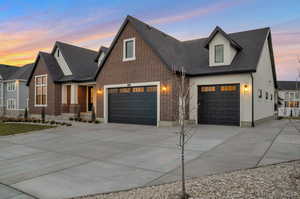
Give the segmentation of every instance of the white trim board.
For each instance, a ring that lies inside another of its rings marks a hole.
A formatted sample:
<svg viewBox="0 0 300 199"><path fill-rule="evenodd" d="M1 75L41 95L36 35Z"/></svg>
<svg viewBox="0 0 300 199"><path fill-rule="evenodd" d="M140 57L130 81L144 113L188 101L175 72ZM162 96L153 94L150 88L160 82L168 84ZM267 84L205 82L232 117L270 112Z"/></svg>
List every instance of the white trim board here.
<svg viewBox="0 0 300 199"><path fill-rule="evenodd" d="M157 127L159 126L160 118L160 82L142 82L138 83L134 83L120 84L104 85L104 95L103 93L104 101L103 106L104 114L104 123L108 123L108 89L111 88L129 87L146 86L157 86Z"/></svg>

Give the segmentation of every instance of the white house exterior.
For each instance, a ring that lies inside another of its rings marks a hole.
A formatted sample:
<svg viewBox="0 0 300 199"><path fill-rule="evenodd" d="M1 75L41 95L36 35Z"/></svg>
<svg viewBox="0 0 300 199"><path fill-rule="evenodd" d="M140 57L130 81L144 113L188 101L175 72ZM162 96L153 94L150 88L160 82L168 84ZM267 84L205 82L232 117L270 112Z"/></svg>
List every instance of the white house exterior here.
<svg viewBox="0 0 300 199"><path fill-rule="evenodd" d="M300 99L300 82L294 81L278 81L278 101L279 99L278 106L278 116L283 117L299 117L300 115L300 105L299 107Z"/></svg>

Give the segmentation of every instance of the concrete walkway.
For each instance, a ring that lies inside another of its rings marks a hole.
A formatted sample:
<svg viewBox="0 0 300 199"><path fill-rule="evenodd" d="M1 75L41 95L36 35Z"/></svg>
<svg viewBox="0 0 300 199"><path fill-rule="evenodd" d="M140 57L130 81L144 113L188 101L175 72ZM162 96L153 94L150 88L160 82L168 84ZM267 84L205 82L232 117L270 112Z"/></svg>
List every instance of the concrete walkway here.
<svg viewBox="0 0 300 199"><path fill-rule="evenodd" d="M96 125L86 124L80 124L70 128L49 129L44 131L21 135L0 137L0 182L8 185L43 199L65 198L89 194L122 190L141 186L157 184L173 181L179 179L179 152L176 146L177 141L176 128L159 128L147 126L112 124L100 124ZM188 177L192 177L253 167L260 165L274 163L296 159L300 159L300 134L297 129L300 129L300 123L283 120L270 122L253 128L245 128L222 126L214 126L202 125L195 128L193 137L188 144L186 149L186 169Z"/></svg>

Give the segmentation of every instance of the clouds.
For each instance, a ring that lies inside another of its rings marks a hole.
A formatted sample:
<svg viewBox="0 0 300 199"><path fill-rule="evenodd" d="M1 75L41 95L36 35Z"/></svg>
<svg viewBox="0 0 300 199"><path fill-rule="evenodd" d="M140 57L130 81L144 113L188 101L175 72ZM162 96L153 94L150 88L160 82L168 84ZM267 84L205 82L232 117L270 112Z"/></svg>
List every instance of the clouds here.
<svg viewBox="0 0 300 199"><path fill-rule="evenodd" d="M220 1L220 2L203 6L197 9L189 10L185 12L174 15L161 17L154 19L150 20L149 23L152 24L164 24L177 22L202 16L207 15L218 12L227 8L240 4L243 1Z"/></svg>

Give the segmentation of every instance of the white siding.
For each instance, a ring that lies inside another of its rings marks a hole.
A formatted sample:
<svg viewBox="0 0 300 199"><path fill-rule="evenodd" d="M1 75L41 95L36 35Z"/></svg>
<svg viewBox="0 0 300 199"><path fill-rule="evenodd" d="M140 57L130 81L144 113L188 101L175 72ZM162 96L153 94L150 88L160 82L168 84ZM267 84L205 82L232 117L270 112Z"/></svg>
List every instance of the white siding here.
<svg viewBox="0 0 300 199"><path fill-rule="evenodd" d="M197 110L198 91L197 87L200 85L226 84L230 84L239 83L240 85L240 120L244 122L251 122L252 120L252 111L251 107L252 105L251 82L251 78L249 74L234 74L230 75L219 75L215 76L197 77L190 78L190 85L191 89L190 94L190 120L193 120L197 122L198 115ZM248 92L244 92L244 85L248 85L249 89Z"/></svg>
<svg viewBox="0 0 300 199"><path fill-rule="evenodd" d="M54 54L54 56L56 59L60 67L64 74L64 75L69 76L67 75L72 75L72 73L65 60L60 50L58 49L60 48L56 48L56 50Z"/></svg>
<svg viewBox="0 0 300 199"><path fill-rule="evenodd" d="M233 59L237 52L236 51L230 44L230 43L222 34L218 33L214 36L214 37L209 44L209 65L211 66L230 65ZM224 45L224 63L215 63L215 45L219 45L222 44Z"/></svg>
<svg viewBox="0 0 300 199"><path fill-rule="evenodd" d="M268 40L266 40L259 60L256 73L253 73L254 81L254 120L257 120L265 118L274 115L274 97L275 93L274 82L272 71L271 59L270 54L268 43ZM262 98L258 98L258 90L261 89L262 91ZM268 92L270 98L266 99L266 92ZM271 101L270 97L270 94L272 94L273 98Z"/></svg>

